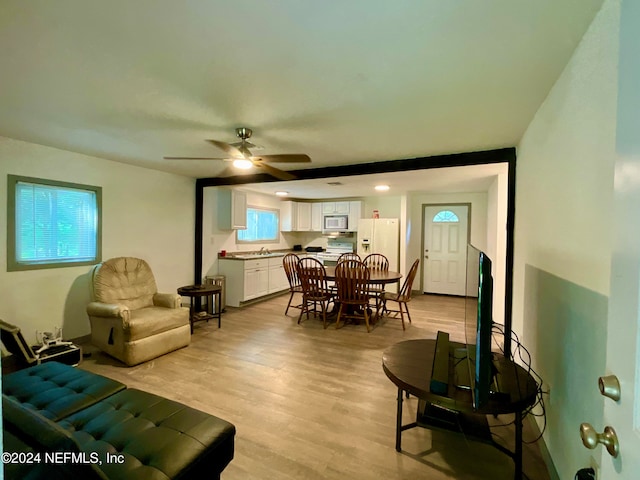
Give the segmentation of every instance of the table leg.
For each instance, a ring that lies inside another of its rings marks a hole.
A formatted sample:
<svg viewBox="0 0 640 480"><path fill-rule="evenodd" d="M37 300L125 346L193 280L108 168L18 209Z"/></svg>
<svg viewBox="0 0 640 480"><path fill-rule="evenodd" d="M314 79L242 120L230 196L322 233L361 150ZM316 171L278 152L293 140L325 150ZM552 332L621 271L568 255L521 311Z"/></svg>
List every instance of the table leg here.
<svg viewBox="0 0 640 480"><path fill-rule="evenodd" d="M396 433L396 451L401 452L401 440L402 424L403 394L403 390L400 388L398 388L397 405L397 410Z"/></svg>
<svg viewBox="0 0 640 480"><path fill-rule="evenodd" d="M192 295L190 298L190 309L189 313L190 329L191 334L193 334L194 324L194 320L193 322L195 308L194 303L194 298Z"/></svg>
<svg viewBox="0 0 640 480"><path fill-rule="evenodd" d="M515 413L515 440L514 463L515 465L514 480L522 480L522 471L523 467L522 460L522 441L523 419L521 410Z"/></svg>
<svg viewBox="0 0 640 480"><path fill-rule="evenodd" d="M217 304L218 322L218 328L222 327L221 326L221 292L218 292L216 296L217 300Z"/></svg>

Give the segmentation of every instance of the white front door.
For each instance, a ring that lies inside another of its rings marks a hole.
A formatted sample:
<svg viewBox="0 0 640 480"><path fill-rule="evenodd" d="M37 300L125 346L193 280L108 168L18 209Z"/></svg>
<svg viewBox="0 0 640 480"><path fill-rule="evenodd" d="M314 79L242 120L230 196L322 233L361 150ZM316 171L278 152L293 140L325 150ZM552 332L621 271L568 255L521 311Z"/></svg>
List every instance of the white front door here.
<svg viewBox="0 0 640 480"><path fill-rule="evenodd" d="M425 206L424 211L424 258L423 265L424 293L432 293L464 296L465 292L467 248L468 210L468 205L455 205L439 206Z"/></svg>
<svg viewBox="0 0 640 480"><path fill-rule="evenodd" d="M607 357L605 374L618 376L621 386L621 399L617 402L604 397L604 425L592 425L601 433L606 425L616 430L620 451L618 458L611 457L604 448L600 448L601 480L634 480L640 478L640 279L640 141L638 133L640 122L640 93L637 88L640 77L640 60L637 47L640 36L637 26L640 21L640 2L636 0L622 0L620 15L620 40L616 155L614 185L614 231L611 267L611 277L607 332Z"/></svg>

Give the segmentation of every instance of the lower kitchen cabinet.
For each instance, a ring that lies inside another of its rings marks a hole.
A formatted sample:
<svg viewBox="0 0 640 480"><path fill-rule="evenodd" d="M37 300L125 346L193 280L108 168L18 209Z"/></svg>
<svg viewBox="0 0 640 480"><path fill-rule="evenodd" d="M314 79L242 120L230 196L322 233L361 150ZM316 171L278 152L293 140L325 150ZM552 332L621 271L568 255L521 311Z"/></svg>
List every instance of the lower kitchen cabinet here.
<svg viewBox="0 0 640 480"><path fill-rule="evenodd" d="M242 302L256 299L269 294L287 290L289 287L282 263L282 256L275 257L243 260L242 259L224 258L219 259L219 274L226 276L226 304L235 307L241 306Z"/></svg>
<svg viewBox="0 0 640 480"><path fill-rule="evenodd" d="M269 293L269 270L267 265L267 267L247 269L244 272L243 301L250 300L265 295Z"/></svg>
<svg viewBox="0 0 640 480"><path fill-rule="evenodd" d="M270 258L269 273L269 289L268 293L273 293L288 289L289 285L285 270L282 261L282 257L278 257L276 258Z"/></svg>

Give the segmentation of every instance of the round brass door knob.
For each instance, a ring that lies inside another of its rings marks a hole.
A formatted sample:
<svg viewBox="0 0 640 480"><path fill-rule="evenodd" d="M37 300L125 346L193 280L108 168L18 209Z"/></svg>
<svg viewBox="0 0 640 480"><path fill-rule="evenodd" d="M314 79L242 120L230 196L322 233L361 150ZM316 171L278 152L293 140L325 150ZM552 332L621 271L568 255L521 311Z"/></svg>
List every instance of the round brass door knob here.
<svg viewBox="0 0 640 480"><path fill-rule="evenodd" d="M609 454L614 457L617 457L619 453L619 445L617 436L615 431L611 426L606 426L604 431L602 434L598 433L592 425L588 423L582 423L580 426L580 433L582 441L586 448L593 449L599 444L604 444Z"/></svg>

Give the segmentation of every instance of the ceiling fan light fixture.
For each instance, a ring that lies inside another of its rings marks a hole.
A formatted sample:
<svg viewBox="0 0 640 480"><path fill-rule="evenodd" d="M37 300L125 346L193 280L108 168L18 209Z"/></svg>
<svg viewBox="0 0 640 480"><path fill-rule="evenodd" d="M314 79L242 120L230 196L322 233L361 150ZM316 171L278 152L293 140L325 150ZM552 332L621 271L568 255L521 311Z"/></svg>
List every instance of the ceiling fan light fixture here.
<svg viewBox="0 0 640 480"><path fill-rule="evenodd" d="M246 170L250 168L254 165L253 164L250 160L246 159L234 159L232 164L234 168Z"/></svg>
<svg viewBox="0 0 640 480"><path fill-rule="evenodd" d="M374 187L376 191L387 191L390 189L389 185L384 185L380 184L382 185L377 185Z"/></svg>

